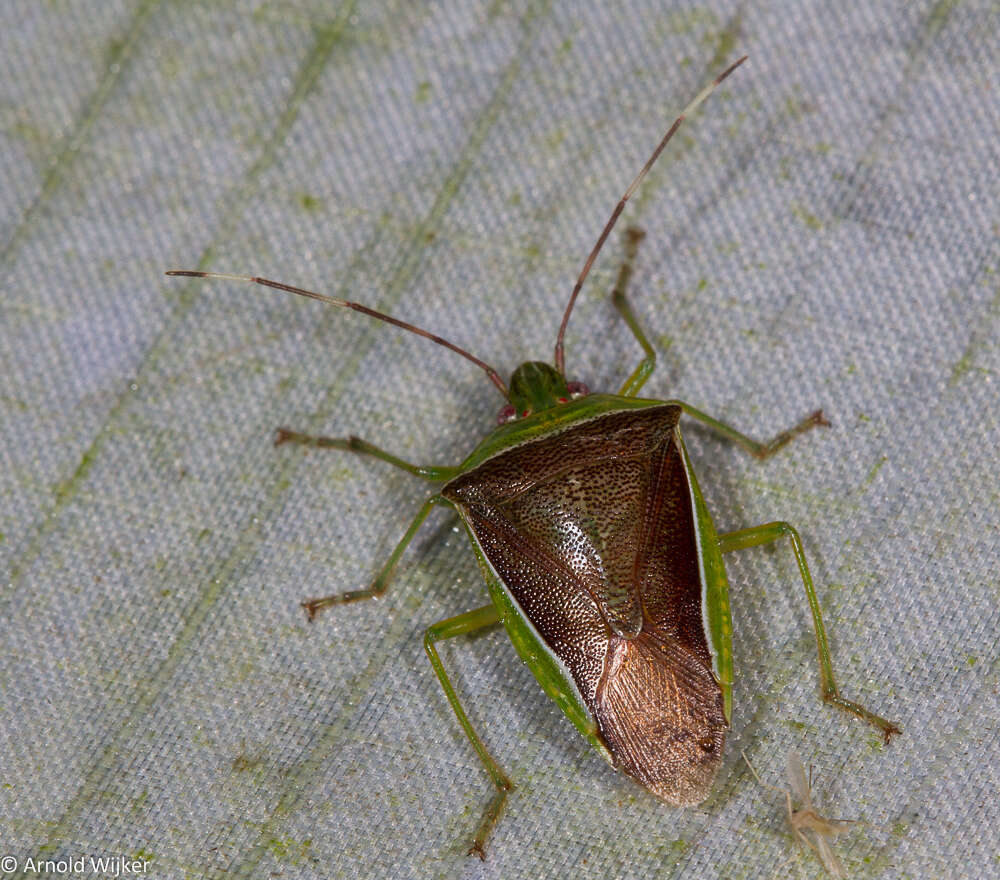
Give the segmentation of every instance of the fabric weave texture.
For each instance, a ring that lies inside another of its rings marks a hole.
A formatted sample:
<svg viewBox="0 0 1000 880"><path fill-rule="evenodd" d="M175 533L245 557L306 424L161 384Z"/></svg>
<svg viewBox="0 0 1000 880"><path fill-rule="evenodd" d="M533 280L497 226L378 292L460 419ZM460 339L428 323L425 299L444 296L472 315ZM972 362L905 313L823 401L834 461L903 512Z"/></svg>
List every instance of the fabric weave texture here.
<svg viewBox="0 0 1000 880"><path fill-rule="evenodd" d="M864 820L835 842L851 878L976 878L1000 876L998 637L1000 272L1000 23L993 2L559 3L328 3L317 0L15 2L0 5L0 420L0 859L0 876L33 877L30 859L112 856L145 860L152 878L707 878L823 876L813 854L797 852L778 793L757 785L739 754L743 749L765 781L780 786L789 749L814 768L814 801L829 817ZM246 285L163 277L171 267L257 274L365 303L445 336L508 375L523 360L549 359L572 283L616 201L678 111L740 54L750 60L686 122L627 209L596 263L567 330L567 378L615 392L642 354L609 300L629 223L646 230L628 292L660 358L643 395L683 400L764 440L822 407L829 421L762 464L693 423L683 428L701 486L721 532L786 519L801 532L825 615L841 691L901 724L905 733L886 747L873 730L821 704L808 608L789 547L748 550L727 557L735 632L735 710L723 765L708 801L688 809L668 808L606 765L540 690L501 631L441 643L442 657L478 731L516 786L482 863L465 853L492 788L423 655L425 627L488 601L455 513L436 509L407 550L386 596L305 619L300 599L367 585L431 490L421 480L369 457L272 445L276 427L365 438L414 463L457 464L492 426L503 401L479 369L440 347L363 316Z"/></svg>

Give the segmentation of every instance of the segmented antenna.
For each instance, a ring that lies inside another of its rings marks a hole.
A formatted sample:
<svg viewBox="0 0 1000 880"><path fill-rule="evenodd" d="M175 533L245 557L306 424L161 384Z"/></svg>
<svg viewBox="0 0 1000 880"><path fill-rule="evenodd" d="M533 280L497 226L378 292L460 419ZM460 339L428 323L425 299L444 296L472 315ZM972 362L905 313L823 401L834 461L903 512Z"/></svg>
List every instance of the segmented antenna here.
<svg viewBox="0 0 1000 880"><path fill-rule="evenodd" d="M739 66L746 60L748 56L743 56L731 65L693 99L674 122L641 170L621 198L586 261L574 287L561 323L555 348L554 363L557 370L565 376L564 361L564 337L569 318L580 290L595 260L623 210L626 203L638 187L667 144L676 132L686 117L696 109L715 89L724 80Z"/></svg>
<svg viewBox="0 0 1000 880"><path fill-rule="evenodd" d="M509 399L508 390L505 383L495 369L467 351L444 339L421 328L372 309L356 302L344 300L257 276L252 276L190 270L169 270L165 274L169 276L175 276L226 280L253 283L313 299L335 306L354 310L404 329L426 338L455 352L483 369L505 399Z"/></svg>

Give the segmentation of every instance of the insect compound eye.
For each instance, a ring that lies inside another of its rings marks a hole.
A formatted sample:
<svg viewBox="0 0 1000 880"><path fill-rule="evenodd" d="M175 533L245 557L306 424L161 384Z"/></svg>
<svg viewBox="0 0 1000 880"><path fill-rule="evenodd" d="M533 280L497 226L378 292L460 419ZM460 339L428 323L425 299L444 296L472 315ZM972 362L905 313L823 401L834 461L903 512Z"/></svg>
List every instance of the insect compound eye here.
<svg viewBox="0 0 1000 880"><path fill-rule="evenodd" d="M574 381L566 384L570 395L570 399L576 399L588 395L590 392L588 387L585 383Z"/></svg>
<svg viewBox="0 0 1000 880"><path fill-rule="evenodd" d="M512 404L508 404L500 410L497 419L497 424L502 425L514 421L517 417L517 413L515 408Z"/></svg>

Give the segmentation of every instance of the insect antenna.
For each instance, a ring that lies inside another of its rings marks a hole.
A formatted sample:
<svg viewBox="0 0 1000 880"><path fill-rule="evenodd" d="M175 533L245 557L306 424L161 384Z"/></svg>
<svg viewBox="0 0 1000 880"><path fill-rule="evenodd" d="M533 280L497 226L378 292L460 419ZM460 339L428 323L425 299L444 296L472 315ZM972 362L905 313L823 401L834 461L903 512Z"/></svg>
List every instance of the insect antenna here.
<svg viewBox="0 0 1000 880"><path fill-rule="evenodd" d="M586 261L573 289L561 323L555 348L554 363L557 370L565 376L564 361L564 337L569 318L580 290L596 258L617 221L626 204L686 117L696 109L715 89L724 80L739 66L746 60L748 56L743 56L731 65L697 95L687 106L673 123L650 157L617 204Z"/></svg>
<svg viewBox="0 0 1000 880"><path fill-rule="evenodd" d="M344 300L257 276L252 276L190 270L168 270L165 274L169 276L216 279L253 283L320 301L330 305L354 310L417 334L449 349L472 362L485 371L491 381L505 398L508 399L508 388L496 370L469 352L446 340L421 328L372 309L356 302Z"/></svg>

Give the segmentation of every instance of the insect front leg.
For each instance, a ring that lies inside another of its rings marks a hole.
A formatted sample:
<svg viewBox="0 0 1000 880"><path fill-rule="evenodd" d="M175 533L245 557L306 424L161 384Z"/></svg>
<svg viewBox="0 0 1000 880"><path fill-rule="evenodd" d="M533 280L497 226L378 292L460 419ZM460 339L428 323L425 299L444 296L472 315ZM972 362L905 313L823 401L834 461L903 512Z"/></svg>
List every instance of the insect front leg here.
<svg viewBox="0 0 1000 880"><path fill-rule="evenodd" d="M456 475L460 469L456 467L428 465L415 465L397 457L378 447L353 435L345 438L339 438L305 434L282 427L277 429L274 444L278 446L287 443L293 443L316 448L332 448L369 455L387 462L414 475L432 481L445 481Z"/></svg>
<svg viewBox="0 0 1000 880"><path fill-rule="evenodd" d="M623 318L644 351L644 358L626 381L619 392L621 396L634 397L655 369L656 353L635 316L626 294L628 283L632 275L639 244L645 238L645 232L637 227L630 227L626 230L625 243L625 257L620 268L612 296L612 302Z"/></svg>
<svg viewBox="0 0 1000 880"><path fill-rule="evenodd" d="M817 426L829 427L829 423L824 416L822 410L816 410L800 423L790 429L783 431L767 442L756 441L732 427L714 418L682 401L669 401L680 406L686 414L698 420L728 439L737 443L757 458L763 460L774 454L797 436Z"/></svg>
<svg viewBox="0 0 1000 880"><path fill-rule="evenodd" d="M424 641L425 650L441 686L463 729L491 778L497 792L491 800L477 831L469 853L478 855L481 860L485 860L485 841L499 817L513 784L489 753L470 722L446 673L435 646L438 641L473 632L499 623L499 616L494 605L489 605L434 624L426 630Z"/></svg>
<svg viewBox="0 0 1000 880"><path fill-rule="evenodd" d="M326 597L304 600L301 604L306 611L310 620L314 620L319 611L327 607L379 596L385 592L401 556L435 505L439 503L449 503L438 494L427 499L418 511L406 532L368 589L349 591L331 595Z"/></svg>
<svg viewBox="0 0 1000 880"><path fill-rule="evenodd" d="M811 611L818 651L822 700L857 716L880 730L887 744L892 735L901 733L899 726L870 711L859 704L840 696L834 676L826 631L812 579L798 533L789 523L779 521L721 535L717 539L722 553L763 545L786 537L790 539Z"/></svg>

